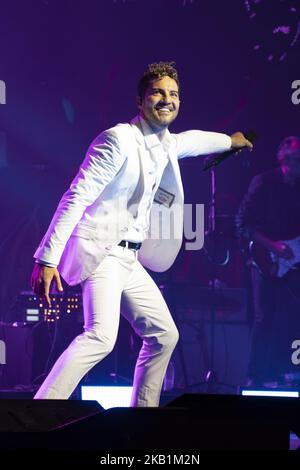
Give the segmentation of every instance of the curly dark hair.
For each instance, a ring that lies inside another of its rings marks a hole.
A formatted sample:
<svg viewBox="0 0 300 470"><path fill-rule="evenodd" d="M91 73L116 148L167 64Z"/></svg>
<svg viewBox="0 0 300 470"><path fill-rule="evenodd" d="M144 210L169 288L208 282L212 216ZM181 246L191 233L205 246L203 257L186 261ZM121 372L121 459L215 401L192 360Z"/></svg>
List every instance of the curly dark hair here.
<svg viewBox="0 0 300 470"><path fill-rule="evenodd" d="M142 100L146 90L148 86L151 81L156 79L160 79L165 76L167 76L175 80L178 86L178 90L180 87L178 73L174 66L175 66L175 61L167 62L161 62L149 64L143 75L140 79L138 83L138 95Z"/></svg>

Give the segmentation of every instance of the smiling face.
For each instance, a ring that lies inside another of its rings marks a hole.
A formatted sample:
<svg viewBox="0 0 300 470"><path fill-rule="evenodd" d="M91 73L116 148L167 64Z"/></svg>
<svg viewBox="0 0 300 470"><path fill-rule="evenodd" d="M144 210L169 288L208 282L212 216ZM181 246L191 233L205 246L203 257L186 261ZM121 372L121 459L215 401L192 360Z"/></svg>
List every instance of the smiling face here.
<svg viewBox="0 0 300 470"><path fill-rule="evenodd" d="M144 96L140 99L139 106L141 115L155 132L159 132L167 128L174 120L178 114L180 103L178 86L175 80L165 75L162 79L155 79L150 82L145 92Z"/></svg>

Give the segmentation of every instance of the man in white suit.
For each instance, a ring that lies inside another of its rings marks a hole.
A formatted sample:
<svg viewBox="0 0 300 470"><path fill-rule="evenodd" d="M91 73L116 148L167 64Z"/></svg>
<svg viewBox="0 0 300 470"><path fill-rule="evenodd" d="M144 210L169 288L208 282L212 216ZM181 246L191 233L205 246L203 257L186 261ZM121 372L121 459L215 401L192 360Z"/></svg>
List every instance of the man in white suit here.
<svg viewBox="0 0 300 470"><path fill-rule="evenodd" d="M46 233L34 255L36 262L32 275L32 287L37 294L45 298L50 306L49 288L53 281L62 292L60 273L69 285L82 284L84 315L84 332L75 338L59 358L36 394L35 398L68 398L83 376L113 349L116 339L119 323L121 297L126 301L127 307L125 315L135 331L142 338L143 343L135 368L131 406L158 406L162 384L168 363L178 339L178 333L168 308L158 288L142 265L156 271L166 271L175 260L182 242L183 212L183 191L178 162L179 158L224 151L234 148L253 147L240 131L230 136L212 132L192 131L172 135L167 129L177 116L180 104L178 73L171 62L161 62L149 65L139 82L138 91L139 115L128 124L120 124L102 133L92 142L77 175L62 198ZM170 230L171 213L175 220L175 230ZM162 217L164 226L157 228L157 220Z"/></svg>

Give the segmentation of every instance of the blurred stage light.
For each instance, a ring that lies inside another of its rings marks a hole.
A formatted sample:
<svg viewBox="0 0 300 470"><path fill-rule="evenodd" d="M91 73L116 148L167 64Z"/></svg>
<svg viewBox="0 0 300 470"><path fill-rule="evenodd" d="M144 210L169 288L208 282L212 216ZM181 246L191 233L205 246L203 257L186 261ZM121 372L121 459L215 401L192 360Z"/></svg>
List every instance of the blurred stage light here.
<svg viewBox="0 0 300 470"><path fill-rule="evenodd" d="M264 389L262 390L256 389L258 390L251 389L253 390L247 389L241 389L241 395L246 396L260 396L281 397L290 397L294 398L299 397L299 391L285 390L287 391L281 390L268 390Z"/></svg>
<svg viewBox="0 0 300 470"><path fill-rule="evenodd" d="M81 400L95 400L105 409L117 407L129 407L131 398L132 390L133 386L81 386Z"/></svg>

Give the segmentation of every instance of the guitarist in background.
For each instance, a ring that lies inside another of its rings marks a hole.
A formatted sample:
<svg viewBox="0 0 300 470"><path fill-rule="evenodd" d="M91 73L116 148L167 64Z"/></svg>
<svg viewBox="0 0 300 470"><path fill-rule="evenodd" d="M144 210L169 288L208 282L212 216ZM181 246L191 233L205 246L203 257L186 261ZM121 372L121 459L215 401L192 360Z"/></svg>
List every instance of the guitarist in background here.
<svg viewBox="0 0 300 470"><path fill-rule="evenodd" d="M252 345L246 386L258 386L263 384L267 386L276 385L285 373L295 371L291 358L292 353L291 344L294 339L300 339L300 138L292 136L284 139L278 148L277 159L280 167L254 177L242 202L236 219L239 238L249 246L254 314L254 323Z"/></svg>

